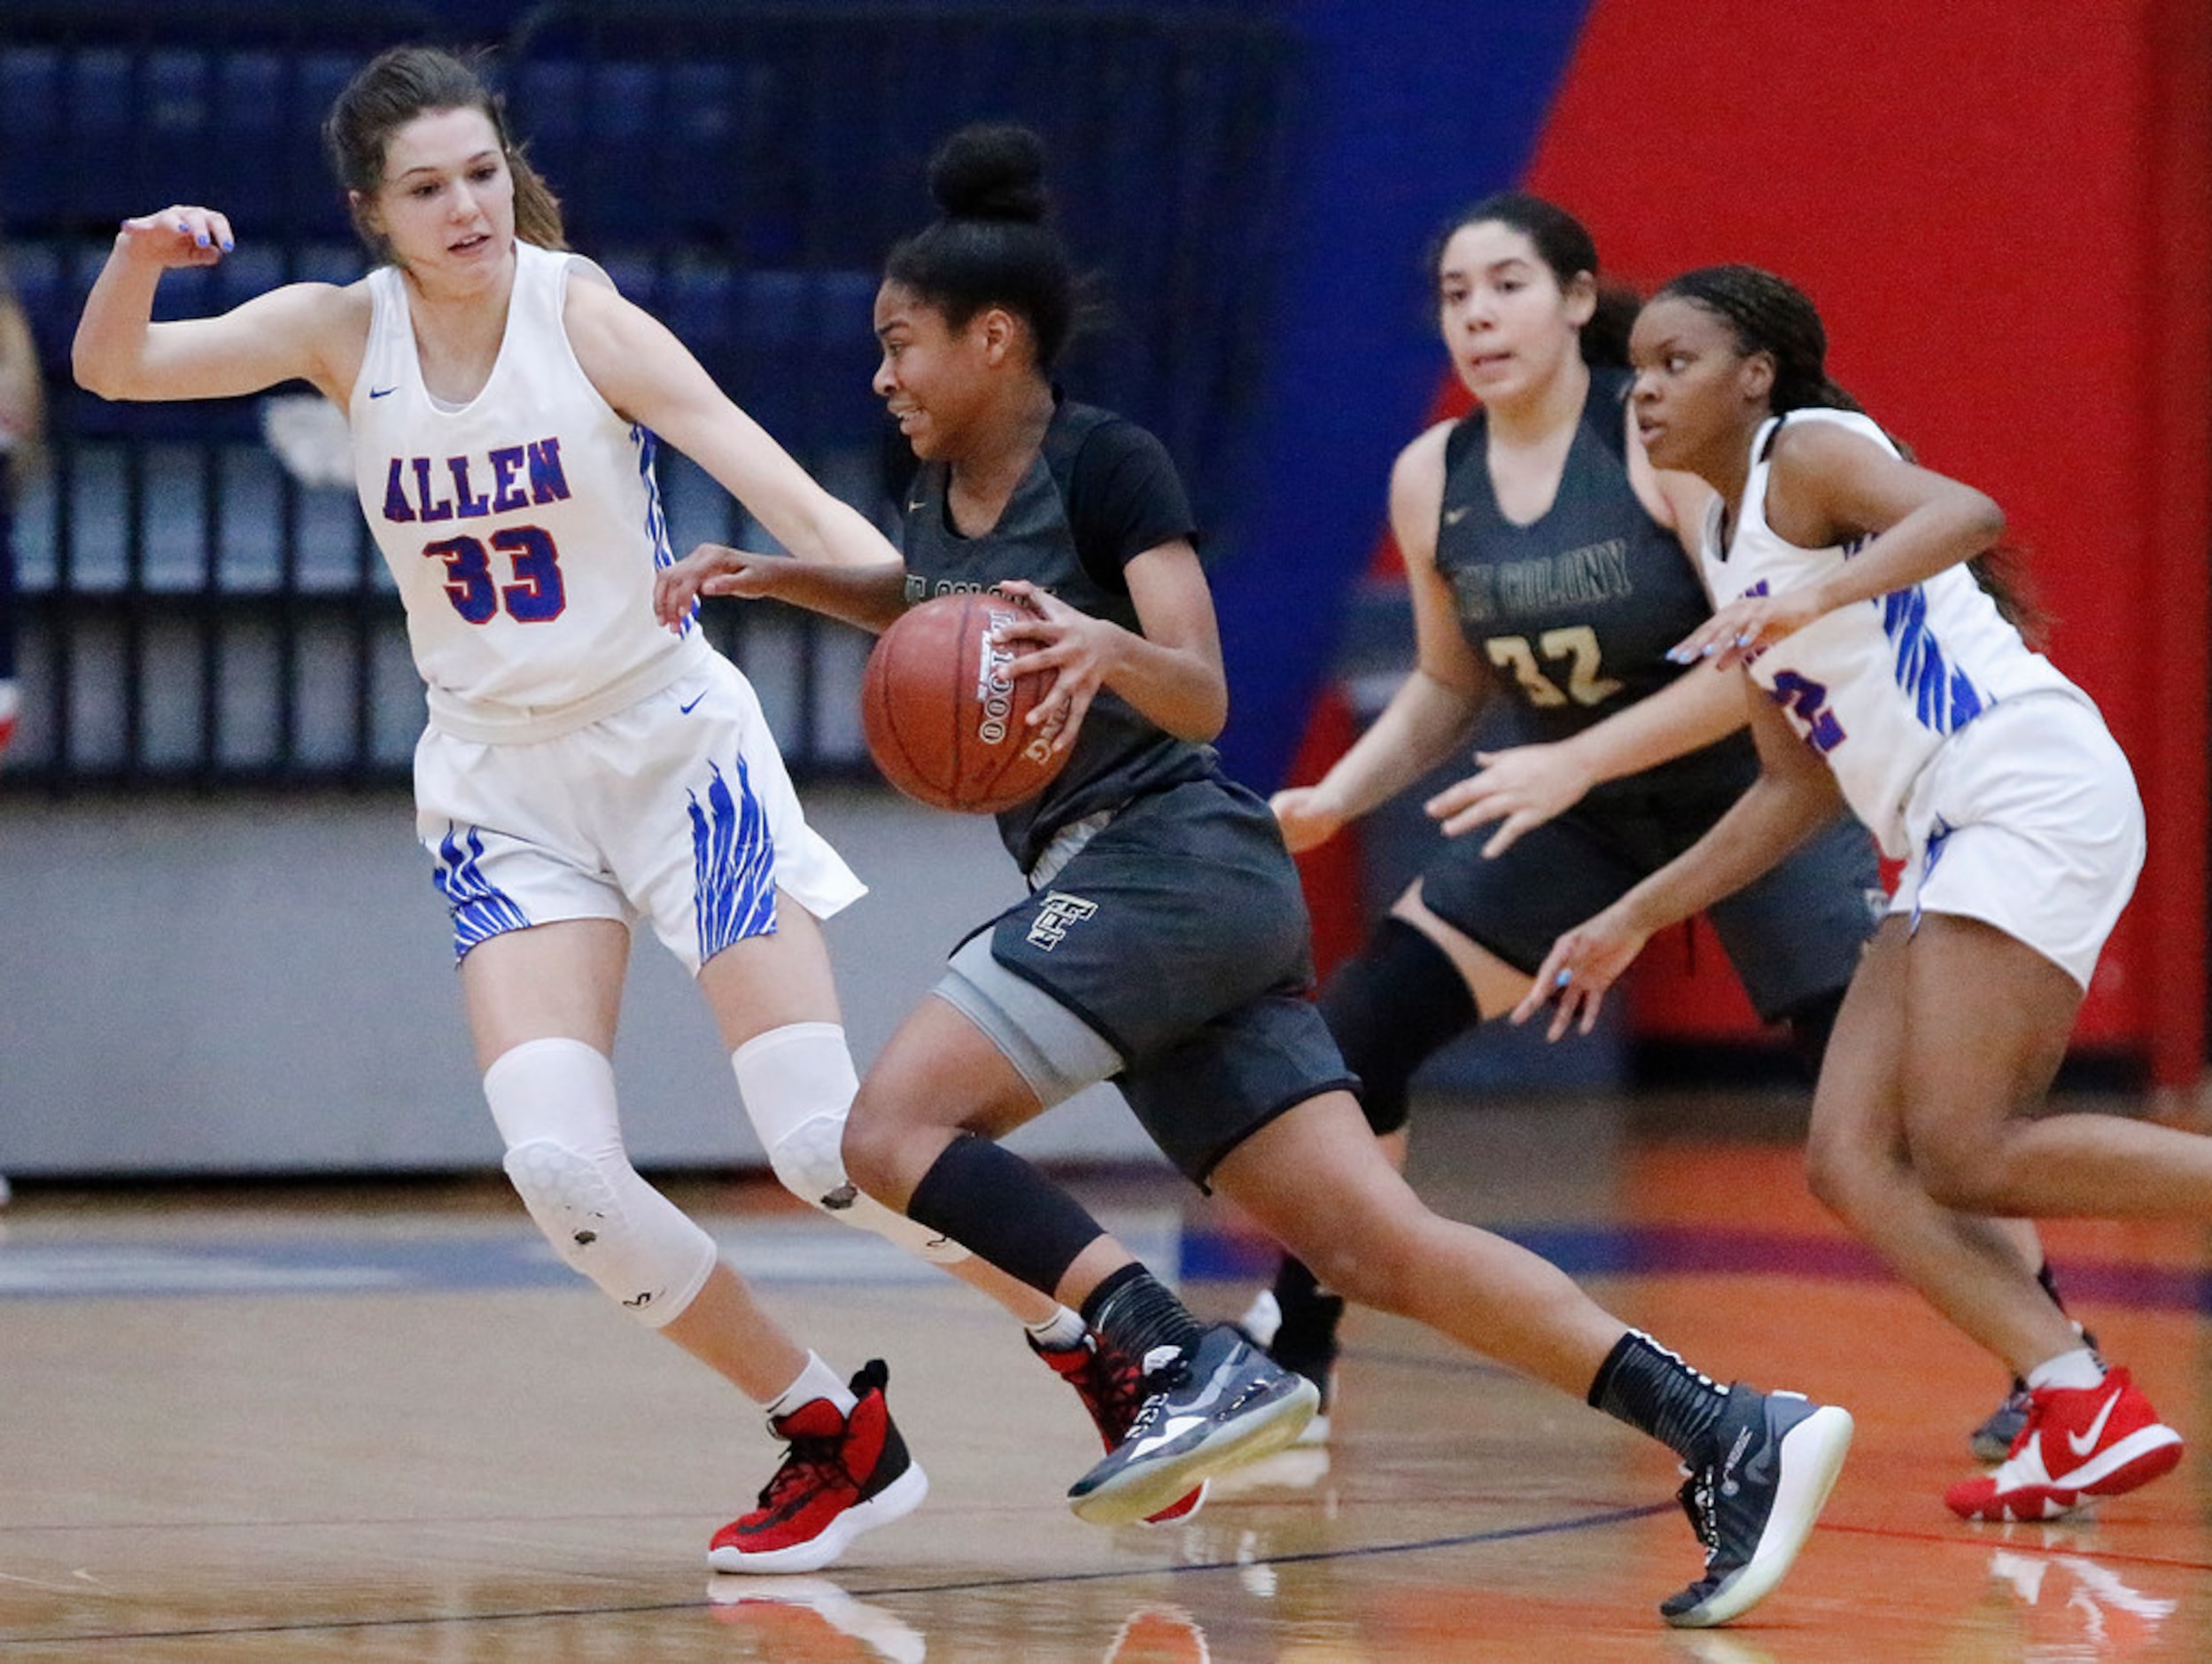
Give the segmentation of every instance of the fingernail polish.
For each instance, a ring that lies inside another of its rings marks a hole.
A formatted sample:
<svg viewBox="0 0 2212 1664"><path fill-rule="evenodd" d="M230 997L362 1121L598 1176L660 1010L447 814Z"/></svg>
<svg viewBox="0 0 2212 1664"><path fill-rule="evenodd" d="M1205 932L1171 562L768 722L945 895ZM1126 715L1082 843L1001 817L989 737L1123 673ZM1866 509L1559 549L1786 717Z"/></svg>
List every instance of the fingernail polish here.
<svg viewBox="0 0 2212 1664"><path fill-rule="evenodd" d="M1554 985L1557 988L1564 988L1571 984L1572 975L1572 969L1563 968L1556 974Z"/></svg>

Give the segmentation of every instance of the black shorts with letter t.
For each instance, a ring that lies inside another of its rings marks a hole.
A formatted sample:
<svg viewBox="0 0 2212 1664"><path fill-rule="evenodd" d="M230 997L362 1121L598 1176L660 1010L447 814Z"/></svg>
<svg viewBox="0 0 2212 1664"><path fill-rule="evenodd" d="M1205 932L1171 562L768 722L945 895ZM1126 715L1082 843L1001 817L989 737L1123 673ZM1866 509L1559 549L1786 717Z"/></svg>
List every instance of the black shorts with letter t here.
<svg viewBox="0 0 2212 1664"><path fill-rule="evenodd" d="M1298 875L1268 805L1248 791L1219 779L1200 779L1145 796L1122 807L1046 884L990 924L992 958L1080 1018L1118 1052L1124 1064L1115 1080L1153 1141L1186 1176L1201 1184L1223 1155L1279 1114L1323 1092L1358 1087L1313 1002L1309 924Z"/></svg>

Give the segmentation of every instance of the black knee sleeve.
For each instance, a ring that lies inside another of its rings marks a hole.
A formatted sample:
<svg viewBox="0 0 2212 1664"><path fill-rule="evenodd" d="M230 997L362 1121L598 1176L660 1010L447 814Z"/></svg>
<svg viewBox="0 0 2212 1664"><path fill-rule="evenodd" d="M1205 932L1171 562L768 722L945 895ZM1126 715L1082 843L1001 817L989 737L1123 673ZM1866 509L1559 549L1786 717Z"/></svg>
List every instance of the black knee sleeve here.
<svg viewBox="0 0 2212 1664"><path fill-rule="evenodd" d="M1023 1159L980 1137L957 1136L914 1188L907 1209L908 1217L974 1253L990 1264L1047 1295L1053 1295L1064 1273L1083 1249L1106 1232L1079 1203Z"/></svg>
<svg viewBox="0 0 2212 1664"><path fill-rule="evenodd" d="M1785 1014L1782 1020L1788 1029L1789 1049L1809 1079L1817 1081L1846 990L1837 989L1813 998Z"/></svg>
<svg viewBox="0 0 2212 1664"><path fill-rule="evenodd" d="M1424 1061L1469 1026L1477 1016L1473 999L1457 968L1441 948L1416 928L1393 916L1385 920L1362 950L1331 978L1319 1000L1320 1010L1349 1068L1362 1078L1361 1101L1371 1128L1379 1135L1400 1130L1407 1123L1409 1080Z"/></svg>

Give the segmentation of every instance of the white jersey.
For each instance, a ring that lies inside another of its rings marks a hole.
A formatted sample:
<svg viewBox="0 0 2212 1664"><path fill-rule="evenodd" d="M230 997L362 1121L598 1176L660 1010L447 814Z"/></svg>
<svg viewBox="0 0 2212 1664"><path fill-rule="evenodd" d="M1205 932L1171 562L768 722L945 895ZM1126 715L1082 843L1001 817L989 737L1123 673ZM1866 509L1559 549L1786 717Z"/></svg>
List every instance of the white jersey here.
<svg viewBox="0 0 2212 1664"><path fill-rule="evenodd" d="M617 415L585 375L567 337L562 314L572 256L516 241L514 282L501 351L483 389L460 408L433 399L423 383L403 275L388 266L369 276L374 311L364 359L348 407L359 500L405 603L412 649L436 727L478 741L536 739L571 730L662 688L708 650L690 628L680 638L659 626L651 610L654 571L672 560L653 467L654 435Z"/></svg>
<svg viewBox="0 0 2212 1664"><path fill-rule="evenodd" d="M1828 764L1847 802L1893 859L1910 852L1905 806L1917 777L1948 736L1999 701L2037 691L2060 691L2090 703L2049 661L2030 649L1965 567L1953 565L1908 588L1837 609L1770 647L1751 662L1749 672ZM1836 408L1805 408L1763 423L1751 442L1752 462L1733 540L1722 548L1720 502L1710 506L1701 542L1701 564L1716 608L1747 595L1782 592L1819 581L1863 548L1863 541L1805 550L1778 537L1764 518L1771 441L1781 421L1832 422L1898 453L1870 417Z"/></svg>

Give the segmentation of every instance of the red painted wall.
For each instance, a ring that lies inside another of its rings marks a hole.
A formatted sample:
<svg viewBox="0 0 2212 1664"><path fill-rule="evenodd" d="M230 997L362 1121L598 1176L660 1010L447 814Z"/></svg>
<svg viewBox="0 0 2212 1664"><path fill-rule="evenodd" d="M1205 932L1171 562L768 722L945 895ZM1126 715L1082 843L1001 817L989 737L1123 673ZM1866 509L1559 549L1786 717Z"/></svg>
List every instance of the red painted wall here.
<svg viewBox="0 0 2212 1664"><path fill-rule="evenodd" d="M2165 1083L2193 1081L2203 1065L2208 553L2212 517L2212 9L2169 0L1859 0L1824 6L1778 6L1751 0L1597 0L1541 144L1529 183L1584 217L1612 270L1648 286L1694 264L1743 260L1774 268L1806 287L1824 311L1836 375L1931 466L1978 485L2004 504L2040 596L2059 621L2048 650L2099 702L2140 776L2151 819L2152 865L2099 969L2077 1038L2144 1052ZM1749 1031L1749 1016L1717 951L1698 953L1693 975L1663 952L1638 991L1647 1031L1706 1035Z"/></svg>

